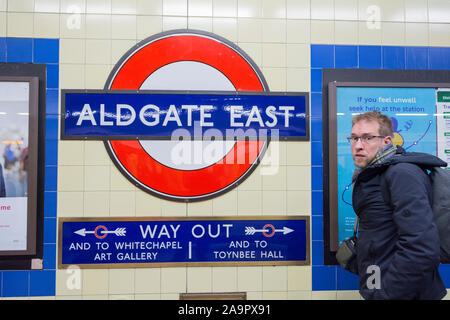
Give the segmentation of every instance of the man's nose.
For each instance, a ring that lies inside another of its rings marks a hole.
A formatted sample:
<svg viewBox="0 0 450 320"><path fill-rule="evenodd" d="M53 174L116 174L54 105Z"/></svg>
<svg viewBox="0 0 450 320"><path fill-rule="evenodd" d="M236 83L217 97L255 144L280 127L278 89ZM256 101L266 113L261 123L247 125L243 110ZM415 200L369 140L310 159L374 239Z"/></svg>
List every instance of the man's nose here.
<svg viewBox="0 0 450 320"><path fill-rule="evenodd" d="M356 142L354 142L353 146L355 147L353 148L362 149L364 147L364 143L363 145L362 140L360 137Z"/></svg>

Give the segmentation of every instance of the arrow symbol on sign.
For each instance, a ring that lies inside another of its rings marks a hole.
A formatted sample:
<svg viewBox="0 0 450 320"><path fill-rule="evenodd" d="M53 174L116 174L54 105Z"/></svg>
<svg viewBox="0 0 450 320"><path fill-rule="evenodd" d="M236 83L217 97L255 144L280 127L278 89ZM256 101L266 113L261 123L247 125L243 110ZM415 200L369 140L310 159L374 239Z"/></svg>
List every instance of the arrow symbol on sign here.
<svg viewBox="0 0 450 320"><path fill-rule="evenodd" d="M287 227L283 227L283 229L272 229L272 230L264 228L262 229L257 229L254 227L247 227L249 226L245 227L245 234L248 235L253 235L258 232L264 233L275 232L280 232L284 234L284 235L290 233L294 231L294 230Z"/></svg>
<svg viewBox="0 0 450 320"><path fill-rule="evenodd" d="M119 227L112 231L106 230L105 230L106 228L102 230L100 230L100 233L105 234L114 234L117 236L125 236L126 234L126 228L121 228ZM94 234L97 232L93 230L91 231L85 229L87 228L83 228L73 232L81 236L85 237L87 233L88 234Z"/></svg>

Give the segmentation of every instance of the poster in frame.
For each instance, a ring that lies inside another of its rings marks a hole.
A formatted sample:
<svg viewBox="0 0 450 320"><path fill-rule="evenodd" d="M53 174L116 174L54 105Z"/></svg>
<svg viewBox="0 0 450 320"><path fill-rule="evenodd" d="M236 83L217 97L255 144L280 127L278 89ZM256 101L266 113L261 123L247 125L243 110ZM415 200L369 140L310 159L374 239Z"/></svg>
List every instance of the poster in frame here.
<svg viewBox="0 0 450 320"><path fill-rule="evenodd" d="M39 78L34 76L0 76L0 207L0 256L20 256L36 254L37 210L37 206L38 137L39 82Z"/></svg>

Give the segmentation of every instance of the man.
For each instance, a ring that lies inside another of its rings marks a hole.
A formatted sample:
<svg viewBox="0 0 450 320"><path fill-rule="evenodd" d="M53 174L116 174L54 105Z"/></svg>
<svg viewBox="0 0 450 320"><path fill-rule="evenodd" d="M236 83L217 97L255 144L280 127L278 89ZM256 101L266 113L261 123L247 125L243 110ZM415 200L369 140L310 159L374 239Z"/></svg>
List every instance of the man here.
<svg viewBox="0 0 450 320"><path fill-rule="evenodd" d="M380 112L374 111L355 116L352 121L352 132L348 140L351 144L352 155L356 168L353 177L353 207L359 219L359 225L357 247L357 265L360 293L364 299L440 299L445 296L446 290L438 271L440 260L440 245L438 232L433 220L433 213L431 207L431 184L425 169L436 166L446 166L445 162L434 156L422 153L405 152L403 148L392 145L393 129L391 120Z"/></svg>

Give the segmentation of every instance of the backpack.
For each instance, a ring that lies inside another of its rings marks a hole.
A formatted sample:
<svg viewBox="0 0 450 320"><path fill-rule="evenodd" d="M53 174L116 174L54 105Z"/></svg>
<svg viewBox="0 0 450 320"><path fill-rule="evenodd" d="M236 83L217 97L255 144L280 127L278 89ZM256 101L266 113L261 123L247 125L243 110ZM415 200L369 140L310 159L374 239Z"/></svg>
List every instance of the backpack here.
<svg viewBox="0 0 450 320"><path fill-rule="evenodd" d="M430 179L432 187L432 203L431 205L434 217L434 221L438 230L440 242L440 257L441 263L446 264L450 263L450 170L437 167L430 168L426 168L431 172L428 175ZM387 194L389 189L382 187L382 195L385 202L390 205L390 195ZM383 174L382 176L382 183L386 183Z"/></svg>

